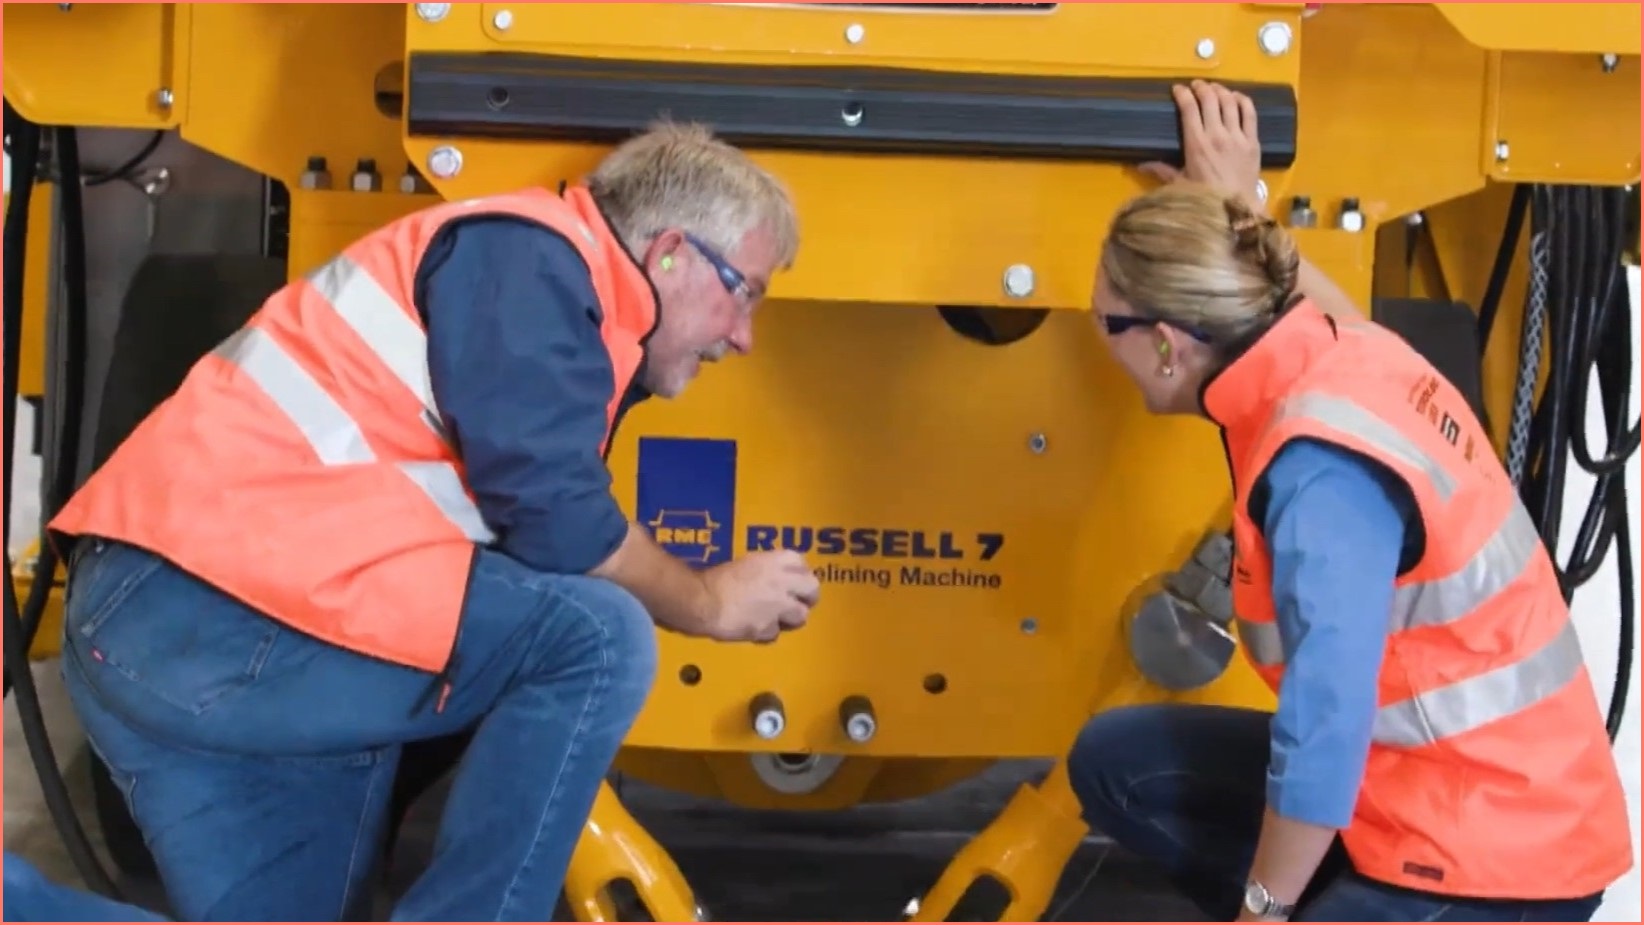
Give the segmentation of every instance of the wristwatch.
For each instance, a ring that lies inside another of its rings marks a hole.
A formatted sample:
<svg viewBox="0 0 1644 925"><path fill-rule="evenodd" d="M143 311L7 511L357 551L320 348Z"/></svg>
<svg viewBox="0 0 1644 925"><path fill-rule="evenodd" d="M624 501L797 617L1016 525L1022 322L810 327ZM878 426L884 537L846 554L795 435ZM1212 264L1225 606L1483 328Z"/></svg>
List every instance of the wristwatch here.
<svg viewBox="0 0 1644 925"><path fill-rule="evenodd" d="M1295 911L1295 904L1283 904L1260 883L1251 878L1246 885L1244 897L1244 906L1247 911L1263 919L1287 919Z"/></svg>

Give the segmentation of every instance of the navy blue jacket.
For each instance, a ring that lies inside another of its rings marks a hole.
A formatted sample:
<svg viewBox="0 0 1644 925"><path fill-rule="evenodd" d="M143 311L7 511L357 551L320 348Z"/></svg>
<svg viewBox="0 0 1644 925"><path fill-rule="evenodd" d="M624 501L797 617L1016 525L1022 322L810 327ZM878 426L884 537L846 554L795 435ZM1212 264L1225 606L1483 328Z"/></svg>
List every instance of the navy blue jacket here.
<svg viewBox="0 0 1644 925"><path fill-rule="evenodd" d="M487 216L452 223L437 234L418 268L416 301L428 333L428 357L433 395L462 460L481 515L498 537L501 551L543 572L582 574L608 557L624 541L628 521L610 491L611 477L598 448L606 428L606 409L614 388L614 371L599 331L599 303L587 266L573 246L553 231L511 216ZM637 386L624 395L623 412L646 395Z"/></svg>

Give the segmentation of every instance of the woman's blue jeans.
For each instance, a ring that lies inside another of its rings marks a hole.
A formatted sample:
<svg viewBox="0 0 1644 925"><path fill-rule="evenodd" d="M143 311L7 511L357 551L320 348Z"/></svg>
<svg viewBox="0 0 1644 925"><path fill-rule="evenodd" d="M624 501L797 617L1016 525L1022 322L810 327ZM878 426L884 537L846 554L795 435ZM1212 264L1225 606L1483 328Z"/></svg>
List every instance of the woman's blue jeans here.
<svg viewBox="0 0 1644 925"><path fill-rule="evenodd" d="M1089 824L1130 852L1160 865L1178 886L1214 920L1232 921L1238 913L1264 815L1269 744L1269 714L1257 711L1205 705L1157 704L1113 709L1090 719L1068 758L1070 778ZM1500 922L1590 921L1603 895L1559 901L1469 900L1413 891L1372 881L1352 870L1338 841L1303 897L1293 921Z"/></svg>

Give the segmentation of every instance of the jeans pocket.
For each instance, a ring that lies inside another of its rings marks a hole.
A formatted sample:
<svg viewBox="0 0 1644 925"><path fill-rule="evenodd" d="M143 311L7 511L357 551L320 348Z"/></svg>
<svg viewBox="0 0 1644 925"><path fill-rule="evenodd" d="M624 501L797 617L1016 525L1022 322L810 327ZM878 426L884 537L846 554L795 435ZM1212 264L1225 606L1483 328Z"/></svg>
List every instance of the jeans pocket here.
<svg viewBox="0 0 1644 925"><path fill-rule="evenodd" d="M112 703L123 703L132 716L147 713L132 698L156 700L197 717L223 698L257 680L281 632L280 626L157 558L145 555L129 567L113 561L100 563L88 580L75 628L89 678ZM97 679L108 671L117 677Z"/></svg>

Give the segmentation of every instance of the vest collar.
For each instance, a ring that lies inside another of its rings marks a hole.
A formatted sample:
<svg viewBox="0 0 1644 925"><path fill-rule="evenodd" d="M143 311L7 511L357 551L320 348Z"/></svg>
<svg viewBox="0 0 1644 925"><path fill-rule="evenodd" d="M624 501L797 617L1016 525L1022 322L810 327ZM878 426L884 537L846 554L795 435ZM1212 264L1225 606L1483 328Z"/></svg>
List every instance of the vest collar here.
<svg viewBox="0 0 1644 925"><path fill-rule="evenodd" d="M618 327L640 339L642 345L653 332L658 321L660 298L637 257L630 253L586 187L579 185L565 189L561 196L591 231L602 250L618 256L605 264L614 304L604 307Z"/></svg>
<svg viewBox="0 0 1644 925"><path fill-rule="evenodd" d="M1265 332L1204 382L1199 395L1201 409L1208 418L1225 430L1261 425L1268 417L1273 404L1287 394L1293 382L1338 342L1336 322L1304 299L1286 312Z"/></svg>
<svg viewBox="0 0 1644 925"><path fill-rule="evenodd" d="M561 198L570 206L593 233L603 251L620 256L604 262L614 303L603 307L617 327L636 339L643 352L640 367L636 371L625 399L628 405L650 397L640 384L649 353L646 347L660 320L660 297L638 258L629 251L585 185L577 185L561 189Z"/></svg>

